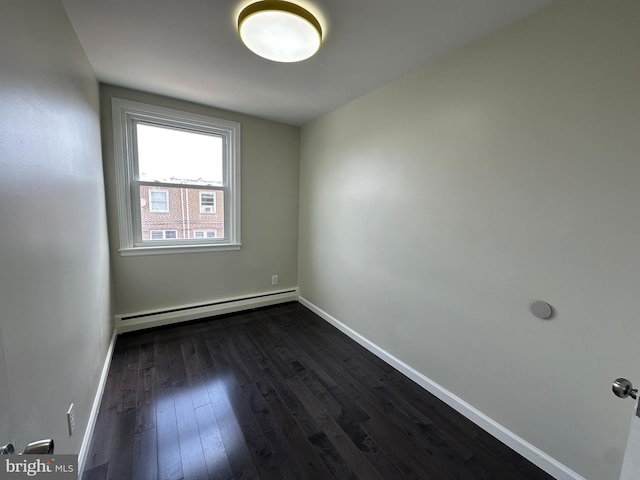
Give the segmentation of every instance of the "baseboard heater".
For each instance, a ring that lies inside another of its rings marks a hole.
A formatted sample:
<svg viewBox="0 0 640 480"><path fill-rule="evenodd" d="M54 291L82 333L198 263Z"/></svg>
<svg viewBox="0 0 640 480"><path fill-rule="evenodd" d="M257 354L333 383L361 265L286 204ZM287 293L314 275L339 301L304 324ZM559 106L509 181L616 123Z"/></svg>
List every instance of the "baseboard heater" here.
<svg viewBox="0 0 640 480"><path fill-rule="evenodd" d="M290 289L218 300L206 303L185 305L159 310L120 315L116 315L116 329L119 333L192 320L239 311L298 300L298 289Z"/></svg>

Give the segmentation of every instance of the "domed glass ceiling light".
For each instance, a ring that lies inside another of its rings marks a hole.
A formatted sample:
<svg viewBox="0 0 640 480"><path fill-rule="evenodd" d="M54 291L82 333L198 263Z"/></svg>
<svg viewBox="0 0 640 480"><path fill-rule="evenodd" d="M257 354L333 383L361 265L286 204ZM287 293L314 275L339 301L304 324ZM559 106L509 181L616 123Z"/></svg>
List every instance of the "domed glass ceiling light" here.
<svg viewBox="0 0 640 480"><path fill-rule="evenodd" d="M238 33L245 46L257 55L276 62L296 62L304 60L314 55L319 49L322 43L322 32L321 25L315 17L305 9L295 4L280 0L264 0L252 4L243 9L238 18Z"/></svg>

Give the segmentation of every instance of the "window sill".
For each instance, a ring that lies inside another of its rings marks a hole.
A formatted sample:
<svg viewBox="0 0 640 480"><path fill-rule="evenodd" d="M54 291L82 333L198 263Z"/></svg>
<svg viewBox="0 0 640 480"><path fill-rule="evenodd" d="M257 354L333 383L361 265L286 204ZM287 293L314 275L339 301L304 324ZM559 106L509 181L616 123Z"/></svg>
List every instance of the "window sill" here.
<svg viewBox="0 0 640 480"><path fill-rule="evenodd" d="M226 243L228 244L210 245L178 245L164 246L142 247L136 247L122 248L119 250L121 256L137 256L160 255L172 254L193 253L198 253L218 251L231 251L240 250L243 244L239 243Z"/></svg>

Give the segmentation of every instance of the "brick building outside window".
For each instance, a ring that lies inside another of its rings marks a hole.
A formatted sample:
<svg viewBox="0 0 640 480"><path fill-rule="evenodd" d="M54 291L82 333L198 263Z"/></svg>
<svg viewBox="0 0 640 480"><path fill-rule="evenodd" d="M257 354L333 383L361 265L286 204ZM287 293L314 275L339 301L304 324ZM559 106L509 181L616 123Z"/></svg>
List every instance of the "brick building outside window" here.
<svg viewBox="0 0 640 480"><path fill-rule="evenodd" d="M140 202L142 233L143 240L193 239L224 238L224 200L222 191L200 190L189 188L157 187L142 185L140 189Z"/></svg>

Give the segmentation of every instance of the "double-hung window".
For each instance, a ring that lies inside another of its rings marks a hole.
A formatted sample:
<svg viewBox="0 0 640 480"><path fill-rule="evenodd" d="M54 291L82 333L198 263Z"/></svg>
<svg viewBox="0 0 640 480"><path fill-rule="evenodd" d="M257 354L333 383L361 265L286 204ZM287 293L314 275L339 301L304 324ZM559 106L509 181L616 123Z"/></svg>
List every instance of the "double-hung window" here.
<svg viewBox="0 0 640 480"><path fill-rule="evenodd" d="M129 255L167 253L240 248L240 127L238 123L115 98L112 101L117 191L121 254Z"/></svg>

